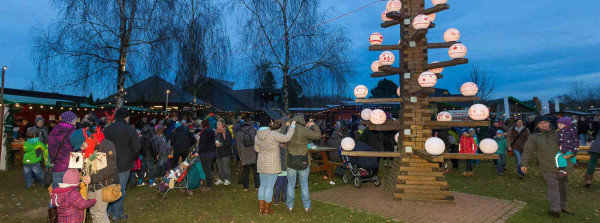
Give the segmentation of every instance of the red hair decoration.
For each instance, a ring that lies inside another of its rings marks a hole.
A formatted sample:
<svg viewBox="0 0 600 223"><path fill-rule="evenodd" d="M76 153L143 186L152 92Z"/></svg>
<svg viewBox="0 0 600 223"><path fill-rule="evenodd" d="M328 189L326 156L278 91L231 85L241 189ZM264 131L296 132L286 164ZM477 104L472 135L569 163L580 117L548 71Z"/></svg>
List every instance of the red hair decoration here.
<svg viewBox="0 0 600 223"><path fill-rule="evenodd" d="M112 115L109 115L105 110L105 114L111 124L112 123L114 122L114 118L116 110L112 110Z"/></svg>
<svg viewBox="0 0 600 223"><path fill-rule="evenodd" d="M85 141L87 145L85 149L84 150L84 157L88 159L90 155L94 153L95 147L100 144L105 137L100 128L99 126L97 130L97 131L88 136L88 128L84 128L83 131L84 137L86 138Z"/></svg>

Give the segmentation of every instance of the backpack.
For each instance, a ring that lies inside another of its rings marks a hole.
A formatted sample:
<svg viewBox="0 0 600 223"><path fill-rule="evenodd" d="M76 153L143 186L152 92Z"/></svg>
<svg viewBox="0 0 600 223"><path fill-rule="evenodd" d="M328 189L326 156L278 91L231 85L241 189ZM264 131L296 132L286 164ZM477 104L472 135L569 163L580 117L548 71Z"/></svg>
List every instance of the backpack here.
<svg viewBox="0 0 600 223"><path fill-rule="evenodd" d="M145 150L149 150L151 155L151 157L156 157L158 153L158 149L151 133L152 132L147 131L147 132L145 131L142 137L142 145L144 149Z"/></svg>
<svg viewBox="0 0 600 223"><path fill-rule="evenodd" d="M242 138L242 143L244 146L245 147L252 147L254 144L254 139L250 133L250 131L240 131L243 133Z"/></svg>

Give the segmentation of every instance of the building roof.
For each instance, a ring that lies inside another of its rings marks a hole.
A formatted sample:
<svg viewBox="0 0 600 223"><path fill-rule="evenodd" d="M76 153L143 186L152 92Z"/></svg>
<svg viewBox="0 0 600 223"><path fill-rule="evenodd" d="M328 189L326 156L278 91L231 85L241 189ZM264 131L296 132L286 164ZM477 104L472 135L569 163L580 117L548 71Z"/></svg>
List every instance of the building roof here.
<svg viewBox="0 0 600 223"><path fill-rule="evenodd" d="M508 97L509 102L515 103L529 109L529 110L533 111L537 111L536 107L529 104L525 102L519 100L511 96ZM490 106L494 104L501 103L503 104L504 102L504 98L500 98L488 102L487 105Z"/></svg>
<svg viewBox="0 0 600 223"><path fill-rule="evenodd" d="M75 103L74 102L65 100L54 99L35 97L17 95L5 94L4 97L4 104L13 104L17 103L24 104L28 104L47 105L52 106L57 104L57 102L71 103Z"/></svg>
<svg viewBox="0 0 600 223"><path fill-rule="evenodd" d="M6 100L7 95L22 96L23 96L31 98L37 98L54 99L58 100L74 102L79 103L85 103L87 99L87 97L82 96L68 95L56 93L25 90L17 89L5 88L4 91L5 98ZM27 103L29 102L21 102L23 103Z"/></svg>
<svg viewBox="0 0 600 223"><path fill-rule="evenodd" d="M125 96L125 100L130 102L159 103L161 104L166 102L166 91L169 90L169 95L168 97L169 103L178 104L188 104L194 102L194 97L189 93L176 87L169 82L158 76L152 76L135 84L125 89L126 94ZM102 103L109 103L114 102L116 94L114 94L99 101ZM204 104L203 100L197 99L196 104Z"/></svg>

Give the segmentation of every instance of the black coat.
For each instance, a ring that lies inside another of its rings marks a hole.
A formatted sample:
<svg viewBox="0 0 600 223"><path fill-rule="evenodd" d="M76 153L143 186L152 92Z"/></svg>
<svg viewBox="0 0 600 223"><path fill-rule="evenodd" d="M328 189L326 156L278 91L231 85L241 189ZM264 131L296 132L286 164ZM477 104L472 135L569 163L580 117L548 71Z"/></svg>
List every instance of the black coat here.
<svg viewBox="0 0 600 223"><path fill-rule="evenodd" d="M107 166L96 173L90 175L91 179L91 183L88 187L90 191L98 190L102 188L107 184L112 184L119 183L119 179L117 169L117 162L115 149L115 145L110 141L105 139L95 148L97 152L102 152L106 154Z"/></svg>
<svg viewBox="0 0 600 223"><path fill-rule="evenodd" d="M190 148L196 143L196 139L195 138L191 132L185 130L184 126L179 126L181 127L176 128L173 133L171 137L171 144L175 153L189 153Z"/></svg>
<svg viewBox="0 0 600 223"><path fill-rule="evenodd" d="M211 128L207 128L202 131L202 132L200 136L200 139L198 147L196 151L198 154L206 156L212 156L209 154L212 154L213 159L216 155L215 138L215 131Z"/></svg>
<svg viewBox="0 0 600 223"><path fill-rule="evenodd" d="M117 169L119 173L122 172L133 169L134 167L135 159L140 155L141 145L141 139L137 136L137 132L122 119L116 119L115 123L112 124L106 127L103 131L105 138L114 143L117 156Z"/></svg>
<svg viewBox="0 0 600 223"><path fill-rule="evenodd" d="M224 139L223 134L217 134L216 139L221 143L221 147L216 147L217 153L217 158L231 157L233 156L232 147L232 137L230 132L227 128L225 133L226 137Z"/></svg>

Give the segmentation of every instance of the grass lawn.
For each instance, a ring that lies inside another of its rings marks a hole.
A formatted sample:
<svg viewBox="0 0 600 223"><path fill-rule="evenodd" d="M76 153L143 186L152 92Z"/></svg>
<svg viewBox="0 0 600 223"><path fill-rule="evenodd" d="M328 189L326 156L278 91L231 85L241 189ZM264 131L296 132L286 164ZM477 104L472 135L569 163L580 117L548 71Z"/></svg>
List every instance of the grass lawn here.
<svg viewBox="0 0 600 223"><path fill-rule="evenodd" d="M296 200L296 209L291 213L285 212L285 205L275 206L275 216L261 216L257 214L256 190L244 192L239 184L234 183L229 186L216 186L214 190L209 192L201 192L197 189L191 197L180 191L170 191L167 200L157 195L155 188L141 187L128 191L124 209L131 219L126 222L270 222L274 221L287 222L390 222L388 218L357 211L342 207L313 201L313 212L305 215L301 209L301 202L297 193ZM526 207L511 218L508 222L559 222L546 215L548 205L545 196L545 185L535 165L530 168L530 172L526 179L520 181L512 170L515 166L514 159L510 158L505 177L498 177L492 170L492 163L483 161L476 169L476 177L465 178L454 172L446 175L452 190L468 193L511 200L515 199L527 202ZM21 169L0 173L0 222L45 222L47 213L46 204L48 200L47 190L38 186L34 189L25 189ZM596 185L589 189L581 188L584 169L578 168L570 177L569 199L570 207L578 214L574 216L563 216L561 222L600 222L600 183L595 181ZM310 175L311 191L323 190L343 185L340 179L335 179L336 185L329 185L328 180L323 179L323 173ZM381 170L381 176L385 176L388 170ZM461 162L461 169L465 165Z"/></svg>

